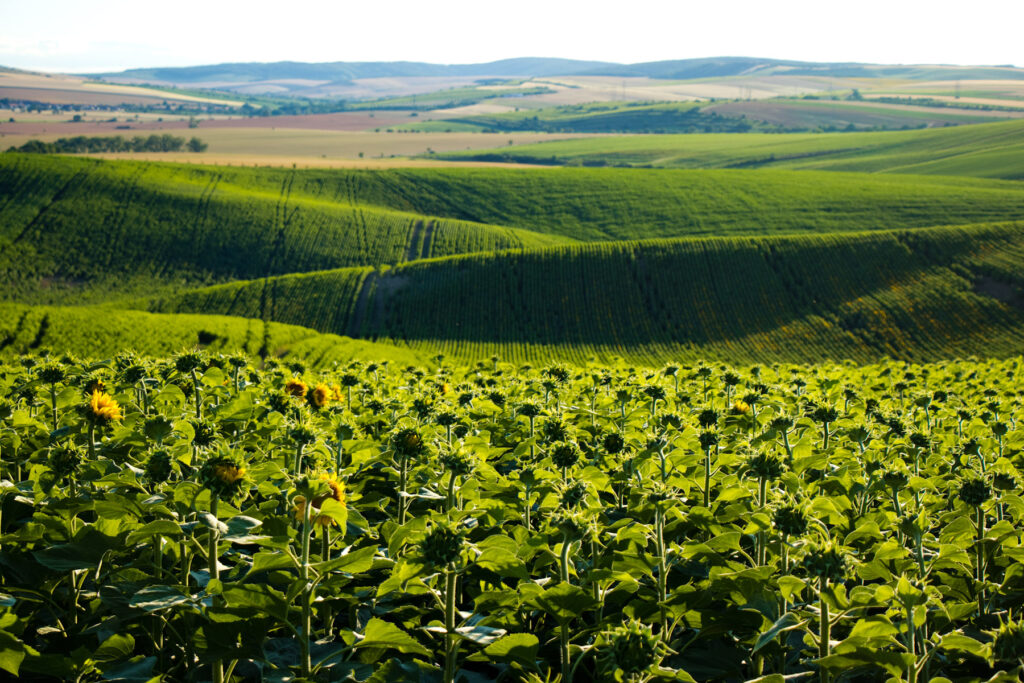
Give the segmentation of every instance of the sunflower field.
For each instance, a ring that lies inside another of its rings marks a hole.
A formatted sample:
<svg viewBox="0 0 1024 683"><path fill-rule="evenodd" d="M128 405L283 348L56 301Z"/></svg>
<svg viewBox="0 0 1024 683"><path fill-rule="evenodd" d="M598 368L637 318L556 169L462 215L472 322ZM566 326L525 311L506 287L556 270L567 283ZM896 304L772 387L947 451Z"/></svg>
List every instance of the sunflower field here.
<svg viewBox="0 0 1024 683"><path fill-rule="evenodd" d="M1024 523L1021 359L906 363L745 366L692 363L649 369L619 365L529 367L491 360L456 366L437 356L428 368L359 362L316 373L296 363L197 353L152 359L125 353L101 362L43 354L0 363L0 673L27 681L589 681L1017 681L1024 668Z"/></svg>

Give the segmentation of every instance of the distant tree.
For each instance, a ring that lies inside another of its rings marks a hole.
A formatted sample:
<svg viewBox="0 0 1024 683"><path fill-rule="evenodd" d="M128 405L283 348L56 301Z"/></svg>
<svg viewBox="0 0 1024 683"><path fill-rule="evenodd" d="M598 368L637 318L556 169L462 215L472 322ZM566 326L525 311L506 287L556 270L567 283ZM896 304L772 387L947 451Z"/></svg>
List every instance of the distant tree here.
<svg viewBox="0 0 1024 683"><path fill-rule="evenodd" d="M189 151L197 153L204 152L208 148L208 144L202 141L196 137L192 137L187 144Z"/></svg>

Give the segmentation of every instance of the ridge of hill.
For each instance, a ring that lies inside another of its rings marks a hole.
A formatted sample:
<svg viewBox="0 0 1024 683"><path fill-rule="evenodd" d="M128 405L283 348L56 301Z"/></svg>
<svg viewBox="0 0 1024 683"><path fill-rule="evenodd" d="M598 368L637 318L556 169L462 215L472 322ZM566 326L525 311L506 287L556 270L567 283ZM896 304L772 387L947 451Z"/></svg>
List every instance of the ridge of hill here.
<svg viewBox="0 0 1024 683"><path fill-rule="evenodd" d="M683 80L776 74L846 78L900 78L920 80L945 79L1024 79L1024 70L1012 66L960 65L887 65L883 64L811 62L740 56L721 56L624 64L608 62L536 57L516 58L476 64L439 64L407 61L387 62L327 62L315 63L286 61L267 63L249 62L179 67L151 67L88 75L107 80L150 82L170 84L190 84L301 79L340 82L360 79L406 77L532 77L585 75Z"/></svg>

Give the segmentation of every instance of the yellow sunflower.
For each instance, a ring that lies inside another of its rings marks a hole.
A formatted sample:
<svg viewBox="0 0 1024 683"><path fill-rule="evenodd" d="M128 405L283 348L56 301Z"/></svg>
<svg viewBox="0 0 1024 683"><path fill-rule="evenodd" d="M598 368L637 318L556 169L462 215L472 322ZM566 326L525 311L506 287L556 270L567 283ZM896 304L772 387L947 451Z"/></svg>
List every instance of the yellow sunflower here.
<svg viewBox="0 0 1024 683"><path fill-rule="evenodd" d="M104 420L119 421L124 418L119 405L110 395L95 389L90 396L90 408L94 416Z"/></svg>

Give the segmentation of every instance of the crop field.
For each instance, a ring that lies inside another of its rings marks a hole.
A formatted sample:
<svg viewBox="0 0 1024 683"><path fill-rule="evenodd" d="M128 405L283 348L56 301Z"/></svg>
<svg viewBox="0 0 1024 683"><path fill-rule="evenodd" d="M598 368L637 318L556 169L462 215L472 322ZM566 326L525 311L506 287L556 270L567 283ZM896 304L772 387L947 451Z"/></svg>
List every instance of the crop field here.
<svg viewBox="0 0 1024 683"><path fill-rule="evenodd" d="M415 370L351 361L330 373L310 372L299 363L255 365L244 356L189 352L157 359L125 353L100 362L56 355L0 364L2 631L0 671L25 680L288 680L562 680L784 680L1014 681L1020 673L1024 624L1020 622L1021 429L1020 359L910 364L737 367L686 363L643 372L623 365L516 367L499 359L460 369L443 361Z"/></svg>
<svg viewBox="0 0 1024 683"><path fill-rule="evenodd" d="M999 358L1020 353L1024 329L1024 224L1013 224L805 237L670 240L578 246L542 250L465 256L411 263L381 272L353 269L228 284L149 302L154 312L195 312L274 320L327 332L425 349L438 348L451 357L469 359L497 354L516 363L560 355L582 363L591 357L656 364L663 358L714 358L737 362L810 362L827 359L871 362L887 357L921 361L978 353Z"/></svg>
<svg viewBox="0 0 1024 683"><path fill-rule="evenodd" d="M947 107L943 108L864 101L833 100L763 100L750 102L740 101L707 105L703 111L755 120L788 128L819 129L833 130L838 129L894 129L984 123L988 123L1011 119L1024 118L1024 109L1017 111L1003 111Z"/></svg>
<svg viewBox="0 0 1024 683"><path fill-rule="evenodd" d="M464 253L541 248L582 241L636 240L693 236L817 234L834 231L887 230L1012 220L1024 214L1024 187L1014 182L957 178L751 171L666 171L653 174L640 170L594 169L400 169L373 171L253 169L99 161L75 158L8 154L0 157L0 226L2 299L39 303L99 302L224 282L354 266L381 266Z"/></svg>
<svg viewBox="0 0 1024 683"><path fill-rule="evenodd" d="M268 123L261 127L219 125L201 126L197 129L186 131L190 135L196 135L209 144L208 159L239 165L249 159L264 159L268 165L283 166L315 164L319 162L364 160L368 162L380 158L403 157L491 148L498 146L535 144L539 142L589 137L584 135L532 133L493 133L397 132L383 127L379 130L357 131L322 130L302 128L280 128ZM5 148L19 146L30 140L48 142L73 134L73 124L46 126L47 132L27 135L5 133L0 143ZM161 125L145 125L136 127L141 131L162 130ZM143 134L133 130L120 130L115 127L111 133L129 135ZM165 127L186 134L181 123ZM174 157L153 156L152 160L174 160Z"/></svg>
<svg viewBox="0 0 1024 683"><path fill-rule="evenodd" d="M836 170L875 173L915 173L1024 179L1024 121L1005 122L929 130L841 133L667 135L663 136L631 135L546 143L525 147L444 154L446 158L520 162L556 165L627 166L675 168L777 168Z"/></svg>
<svg viewBox="0 0 1024 683"><path fill-rule="evenodd" d="M80 77L0 70L0 98L46 102L56 104L102 104L107 105L156 103L165 101L188 102L203 102L239 106L243 103L228 97L224 99L197 97L144 87L94 82Z"/></svg>
<svg viewBox="0 0 1024 683"><path fill-rule="evenodd" d="M479 65L404 63L240 64L136 70L123 78L183 87L175 93L0 70L0 92L79 97L84 109L18 104L0 112L0 680L147 683L653 683L1008 683L1024 679L1024 356L1024 70L1013 68L803 63L728 57L625 65L530 58ZM199 137L208 152L63 155L44 145L3 153L30 140L161 133ZM128 98L119 110L86 106L94 98Z"/></svg>

